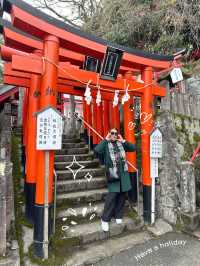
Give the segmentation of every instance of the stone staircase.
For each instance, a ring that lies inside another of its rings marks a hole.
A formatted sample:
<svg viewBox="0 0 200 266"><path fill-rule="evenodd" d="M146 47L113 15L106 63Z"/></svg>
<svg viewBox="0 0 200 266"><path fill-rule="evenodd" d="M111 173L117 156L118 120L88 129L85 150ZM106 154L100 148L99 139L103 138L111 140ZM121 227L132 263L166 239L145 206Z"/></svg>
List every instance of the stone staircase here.
<svg viewBox="0 0 200 266"><path fill-rule="evenodd" d="M55 156L55 169L58 177L57 186L57 216L56 225L60 238L65 241L66 245L71 246L70 256L64 265L70 266L91 265L96 262L108 256L110 256L127 248L127 246L121 243L125 242L134 244L136 231L141 230L143 225L135 213L126 206L125 211L125 216L121 225L116 224L114 220L110 223L110 232L103 232L101 228L100 217L103 209L105 197L108 191L106 187L105 167L101 165L99 161L95 156L93 151L89 151L88 147L84 141L80 139L64 136L62 150L57 152ZM110 250L110 254L108 251L108 245L111 245ZM101 253L96 254L100 247ZM70 166L71 169L65 168ZM74 179L75 172L76 174Z"/></svg>

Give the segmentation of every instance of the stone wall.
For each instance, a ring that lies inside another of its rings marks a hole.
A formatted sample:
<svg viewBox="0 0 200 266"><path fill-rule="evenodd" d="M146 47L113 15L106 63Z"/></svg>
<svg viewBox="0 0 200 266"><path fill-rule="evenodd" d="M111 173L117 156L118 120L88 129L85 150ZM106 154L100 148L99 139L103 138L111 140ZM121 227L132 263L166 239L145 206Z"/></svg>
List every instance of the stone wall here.
<svg viewBox="0 0 200 266"><path fill-rule="evenodd" d="M200 141L200 103L198 98L192 95L188 94L169 93L168 89L168 95L161 101L161 109L158 110L156 117L156 121L159 126L163 134L163 158L159 160L159 177L156 189L157 197L156 195L157 205L157 216L162 217L170 223L175 224L183 203L183 187L184 189L183 179L184 178L182 169L184 161L189 161L195 149ZM195 209L195 205L200 206L200 190L199 192L200 184L200 157L195 159L193 166L194 170L189 171L195 176L196 182L197 193L196 202L192 202L191 210ZM185 178L184 182L186 182Z"/></svg>
<svg viewBox="0 0 200 266"><path fill-rule="evenodd" d="M198 95L187 93L183 93L176 91L170 92L168 88L167 93L167 97L163 98L161 102L161 109L164 110L183 115L193 117L199 119L200 119L200 95Z"/></svg>
<svg viewBox="0 0 200 266"><path fill-rule="evenodd" d="M5 255L6 251L6 247L7 241L11 227L11 222L14 218L13 189L12 173L11 152L11 104L5 104L3 110L0 115L0 172L0 241L0 255Z"/></svg>

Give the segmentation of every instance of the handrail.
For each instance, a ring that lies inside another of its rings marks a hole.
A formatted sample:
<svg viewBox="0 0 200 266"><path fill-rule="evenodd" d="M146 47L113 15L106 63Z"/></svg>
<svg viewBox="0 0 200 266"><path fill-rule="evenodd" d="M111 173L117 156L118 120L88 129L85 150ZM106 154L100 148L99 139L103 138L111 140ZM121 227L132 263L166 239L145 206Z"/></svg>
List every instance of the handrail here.
<svg viewBox="0 0 200 266"><path fill-rule="evenodd" d="M54 171L54 204L53 219L53 234L55 234L55 233L56 228L55 230L56 223L56 213L57 197L57 174L55 168Z"/></svg>
<svg viewBox="0 0 200 266"><path fill-rule="evenodd" d="M137 211L139 216L140 216L139 209L139 182L138 178L139 174L138 174L139 172L137 168L130 162L127 159L127 162L136 172L137 189ZM78 116L78 115L75 111L73 114L76 119L79 119L90 129L101 139L103 140L105 138L99 134L93 127L84 120L82 116Z"/></svg>
<svg viewBox="0 0 200 266"><path fill-rule="evenodd" d="M190 160L191 163L196 157L199 152L200 148L200 143L199 143L192 156Z"/></svg>

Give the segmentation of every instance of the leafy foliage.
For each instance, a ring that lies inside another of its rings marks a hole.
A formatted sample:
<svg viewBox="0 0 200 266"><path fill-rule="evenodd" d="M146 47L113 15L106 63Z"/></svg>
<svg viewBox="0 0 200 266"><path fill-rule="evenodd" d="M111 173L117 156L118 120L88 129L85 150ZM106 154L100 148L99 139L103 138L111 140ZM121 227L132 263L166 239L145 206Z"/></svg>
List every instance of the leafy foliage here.
<svg viewBox="0 0 200 266"><path fill-rule="evenodd" d="M198 21L200 16L199 1L174 0L158 1L143 1L137 0L133 1L129 0L104 0L102 9L98 16L94 17L88 22L84 24L84 28L88 31L110 40L129 46L146 50L153 52L170 53L174 52L176 48L186 47L189 46L198 47L200 43L199 35L200 29Z"/></svg>
<svg viewBox="0 0 200 266"><path fill-rule="evenodd" d="M44 2L47 9L50 2L61 3L65 5L71 5L71 9L76 16L70 16L75 25L77 20L80 26L80 20L83 29L89 32L120 44L146 50L153 52L170 53L174 52L176 48L189 47L198 48L200 45L200 26L199 22L200 18L200 5L199 0L145 0L51 0L34 0L37 1ZM66 21L70 19L69 15L67 20L65 14L62 18Z"/></svg>

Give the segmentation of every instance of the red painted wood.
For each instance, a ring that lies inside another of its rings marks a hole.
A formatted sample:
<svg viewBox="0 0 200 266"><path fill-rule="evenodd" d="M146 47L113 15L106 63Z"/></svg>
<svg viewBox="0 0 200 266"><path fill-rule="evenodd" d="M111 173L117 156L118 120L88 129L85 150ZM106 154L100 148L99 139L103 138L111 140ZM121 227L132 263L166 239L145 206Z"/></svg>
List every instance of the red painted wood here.
<svg viewBox="0 0 200 266"><path fill-rule="evenodd" d="M60 40L61 47L71 50L75 52L87 54L92 56L96 56L101 59L102 59L104 55L106 50L106 46L102 44L96 42L85 38L57 27L54 25L46 22L38 17L36 17L29 13L21 9L14 5L13 4L11 14L13 25L18 28L32 35L42 39L48 34L50 34L58 37ZM123 58L122 65L129 67L134 63L138 64L138 67L142 65L143 66L151 66L157 68L168 68L171 64L171 62L165 61L161 61L147 58L125 52Z"/></svg>
<svg viewBox="0 0 200 266"><path fill-rule="evenodd" d="M8 28L4 27L4 38L5 44L11 48L13 48L21 51L30 53L35 49L42 49L42 43L39 39L37 40L24 35L14 31ZM83 66L83 64L85 60L85 55L83 54L64 49L65 48L60 48L59 51L59 57L60 61L68 61L75 65L79 66ZM135 73L139 71L140 73L140 69L134 68L134 64L132 64L131 68L129 67L124 66L120 66L120 70L119 73L124 74L125 72L130 70L135 72Z"/></svg>
<svg viewBox="0 0 200 266"><path fill-rule="evenodd" d="M91 80L91 84L96 86L98 78L98 77L97 73L92 72L78 69L68 65L67 65L61 69L59 69L58 74L59 78L74 80L80 80L85 83L86 83L90 80ZM15 70L24 71L24 67L26 64L26 72L28 72L36 74L41 74L43 70L44 71L43 67L42 60L37 59L35 58L31 58L23 56L13 55L12 58L12 68ZM124 80L120 78L119 78L114 82L100 79L99 81L99 85L106 88L124 90ZM143 92L146 88L144 90L144 84L142 83L137 82L134 80L128 80L127 83L128 84L130 89L134 88L137 92L142 94ZM165 89L158 86L153 85L154 90L153 93L158 96L166 96Z"/></svg>

